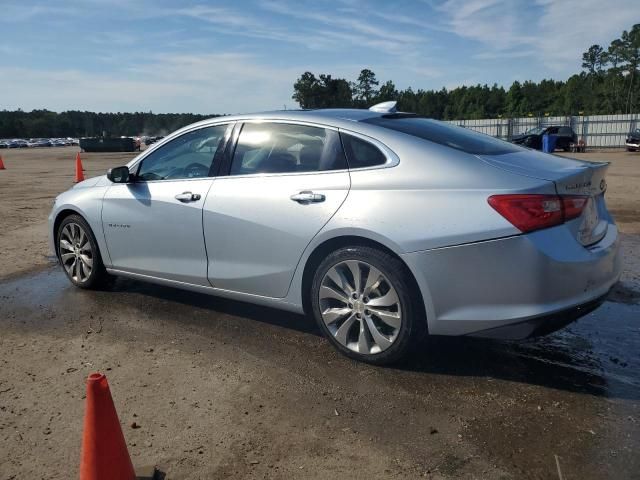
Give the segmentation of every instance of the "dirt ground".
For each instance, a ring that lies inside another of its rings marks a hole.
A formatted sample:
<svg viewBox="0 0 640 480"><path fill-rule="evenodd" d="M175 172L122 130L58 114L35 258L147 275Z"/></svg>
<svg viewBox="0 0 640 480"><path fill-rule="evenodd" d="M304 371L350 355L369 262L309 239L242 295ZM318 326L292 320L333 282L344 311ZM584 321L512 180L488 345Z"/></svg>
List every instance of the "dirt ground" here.
<svg viewBox="0 0 640 480"><path fill-rule="evenodd" d="M571 479L640 478L640 153L598 152L574 155L587 160L609 160L607 201L622 233L626 262L622 281L605 305L559 333L531 341L516 343L454 338L427 339L421 352L401 367L381 368L356 363L337 354L322 338L310 319L288 313L122 279L104 292L73 289L47 253L46 219L55 196L72 185L76 147L0 151L7 168L0 175L0 480L31 478L77 478L84 402L84 378L96 369L107 373L134 465L157 464L168 479L241 478L558 478ZM109 167L125 164L132 154L82 154L86 177L102 174Z"/></svg>

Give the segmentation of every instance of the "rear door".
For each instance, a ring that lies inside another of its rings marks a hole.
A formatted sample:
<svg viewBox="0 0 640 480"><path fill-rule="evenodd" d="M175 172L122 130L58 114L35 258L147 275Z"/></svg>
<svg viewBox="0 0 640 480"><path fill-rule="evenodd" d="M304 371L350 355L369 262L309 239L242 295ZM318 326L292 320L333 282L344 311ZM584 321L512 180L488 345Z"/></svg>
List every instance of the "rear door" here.
<svg viewBox="0 0 640 480"><path fill-rule="evenodd" d="M227 124L195 129L173 139L147 155L134 169L134 179L128 184L114 184L107 190L103 202L102 219L105 238L113 269L194 284L209 285L207 278L207 259L202 228L202 209L207 195L213 183L214 159L222 149L229 131Z"/></svg>
<svg viewBox="0 0 640 480"><path fill-rule="evenodd" d="M270 122L244 123L239 134L235 150L230 158L228 176L218 177L204 205L203 223L206 247L209 258L209 280L214 287L232 291L279 298L286 296L295 270L302 253L312 239L335 213L344 201L350 188L350 179L345 157L337 130L299 124Z"/></svg>

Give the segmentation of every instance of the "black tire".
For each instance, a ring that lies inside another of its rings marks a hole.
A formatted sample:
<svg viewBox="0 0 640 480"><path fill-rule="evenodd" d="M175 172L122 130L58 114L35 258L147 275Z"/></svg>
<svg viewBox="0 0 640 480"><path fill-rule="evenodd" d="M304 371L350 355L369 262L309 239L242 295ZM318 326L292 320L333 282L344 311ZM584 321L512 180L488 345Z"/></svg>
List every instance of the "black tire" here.
<svg viewBox="0 0 640 480"><path fill-rule="evenodd" d="M102 260L98 245L90 226L82 216L76 214L72 214L64 218L58 227L55 238L56 242L55 246L57 258L63 270L73 285L80 288L87 289L97 289L104 286L113 278L107 273ZM86 279L82 281L75 280L64 266L61 254L60 240L65 226L75 224L80 226L86 234L91 247L93 265L91 271Z"/></svg>
<svg viewBox="0 0 640 480"><path fill-rule="evenodd" d="M377 365L384 365L396 363L406 358L415 346L419 344L427 332L424 308L419 302L421 297L417 291L417 286L406 266L397 258L379 249L363 246L352 246L338 249L327 256L317 268L313 278L310 294L310 302L315 320L325 336L336 349L348 357L364 362ZM333 335L323 320L320 303L320 288L324 277L330 269L340 263L349 260L353 260L363 262L376 268L386 277L396 291L402 312L402 322L398 333L391 346L376 354L361 354L341 344Z"/></svg>

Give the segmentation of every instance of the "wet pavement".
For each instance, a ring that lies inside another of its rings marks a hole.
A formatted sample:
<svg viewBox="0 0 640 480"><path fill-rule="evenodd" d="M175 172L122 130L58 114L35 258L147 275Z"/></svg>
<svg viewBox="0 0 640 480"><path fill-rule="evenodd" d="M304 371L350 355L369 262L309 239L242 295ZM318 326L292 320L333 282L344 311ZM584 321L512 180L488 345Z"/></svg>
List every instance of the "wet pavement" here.
<svg viewBox="0 0 640 480"><path fill-rule="evenodd" d="M130 446L134 460L162 464L169 478L235 477L240 478L319 478L351 472L350 477L441 478L558 478L556 455L564 478L640 478L640 305L634 295L616 295L625 302L609 302L562 331L526 342L505 342L464 338L431 338L405 364L388 369L359 364L340 356L322 339L312 320L298 315L119 278L107 291L92 292L74 289L59 270L50 268L0 284L0 351L4 352L0 381L0 459L0 478L21 478L25 472L57 479L75 475L75 466L61 461L58 474L48 476L37 466L27 467L29 455L52 456L51 433L43 437L38 418L60 418L58 448L67 444L70 459L77 453L79 421L59 411L67 401L82 408L82 376L94 369L102 369L122 384L121 418L134 404L137 417L146 417L153 443L141 439ZM23 391L25 380L39 378L36 366L65 380L60 386L47 381L41 393L60 397L51 404L11 392ZM179 382L189 380L194 399L180 396ZM195 407L219 413L190 422ZM140 377L153 377L155 383L140 388ZM254 408L259 413L257 423L250 423ZM167 425L180 434L166 435ZM32 409L34 417L18 413ZM137 432L125 431L128 439Z"/></svg>

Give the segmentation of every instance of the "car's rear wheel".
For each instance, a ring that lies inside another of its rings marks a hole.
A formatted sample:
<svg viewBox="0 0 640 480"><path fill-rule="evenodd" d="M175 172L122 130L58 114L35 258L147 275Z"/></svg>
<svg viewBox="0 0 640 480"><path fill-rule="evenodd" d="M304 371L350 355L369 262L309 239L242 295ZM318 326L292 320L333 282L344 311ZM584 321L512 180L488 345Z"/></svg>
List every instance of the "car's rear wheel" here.
<svg viewBox="0 0 640 480"><path fill-rule="evenodd" d="M89 289L96 288L103 285L108 276L102 261L96 240L89 225L81 216L73 214L65 217L59 225L56 237L56 245L58 258L67 276L74 285L81 288Z"/></svg>
<svg viewBox="0 0 640 480"><path fill-rule="evenodd" d="M311 290L311 300L314 316L325 335L338 350L352 358L374 364L388 364L398 361L407 355L421 337L426 325L425 319L416 317L422 311L416 303L417 295L410 295L415 288L409 273L403 263L395 257L378 249L361 246L340 248L329 255L320 263L315 273Z"/></svg>

